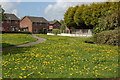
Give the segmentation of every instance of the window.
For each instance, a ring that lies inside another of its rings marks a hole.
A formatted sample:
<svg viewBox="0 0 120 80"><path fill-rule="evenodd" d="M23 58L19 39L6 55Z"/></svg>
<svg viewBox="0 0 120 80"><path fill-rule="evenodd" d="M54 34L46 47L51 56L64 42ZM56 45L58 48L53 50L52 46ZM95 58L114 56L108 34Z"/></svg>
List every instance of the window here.
<svg viewBox="0 0 120 80"><path fill-rule="evenodd" d="M34 29L34 32L37 32L37 29Z"/></svg>
<svg viewBox="0 0 120 80"><path fill-rule="evenodd" d="M8 23L11 21L7 20L7 24Z"/></svg>
<svg viewBox="0 0 120 80"><path fill-rule="evenodd" d="M56 27L56 24L53 25Z"/></svg>
<svg viewBox="0 0 120 80"><path fill-rule="evenodd" d="M2 23L7 23L7 21L3 21Z"/></svg>
<svg viewBox="0 0 120 80"><path fill-rule="evenodd" d="M15 21L16 25L19 21Z"/></svg>
<svg viewBox="0 0 120 80"><path fill-rule="evenodd" d="M35 22L32 23L35 25L37 25L37 23Z"/></svg>
<svg viewBox="0 0 120 80"><path fill-rule="evenodd" d="M36 21L35 25L39 24L37 23Z"/></svg>

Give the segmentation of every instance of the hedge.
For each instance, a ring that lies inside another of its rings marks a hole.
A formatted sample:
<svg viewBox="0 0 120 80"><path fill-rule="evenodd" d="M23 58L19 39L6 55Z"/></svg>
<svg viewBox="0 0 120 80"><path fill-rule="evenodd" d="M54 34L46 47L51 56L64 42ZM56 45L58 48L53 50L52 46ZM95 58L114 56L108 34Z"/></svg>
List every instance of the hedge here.
<svg viewBox="0 0 120 80"><path fill-rule="evenodd" d="M110 45L119 46L120 45L119 40L119 30L117 29L113 30L105 31L95 34L94 37L94 42L97 44L105 44Z"/></svg>
<svg viewBox="0 0 120 80"><path fill-rule="evenodd" d="M4 34L5 33L18 33L29 34L33 34L31 32L27 32L15 31L0 31L0 33Z"/></svg>

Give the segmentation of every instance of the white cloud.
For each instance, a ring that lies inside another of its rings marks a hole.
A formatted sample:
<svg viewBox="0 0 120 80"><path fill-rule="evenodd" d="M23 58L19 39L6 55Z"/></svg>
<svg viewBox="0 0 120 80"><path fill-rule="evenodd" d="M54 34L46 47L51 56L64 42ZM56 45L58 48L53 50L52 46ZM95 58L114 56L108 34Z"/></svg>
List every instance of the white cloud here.
<svg viewBox="0 0 120 80"><path fill-rule="evenodd" d="M12 13L16 15L18 18L19 16L18 17L19 14L17 9L13 9L15 10L12 10Z"/></svg>
<svg viewBox="0 0 120 80"><path fill-rule="evenodd" d="M18 2L10 2L10 0L3 0L6 2L0 2L0 4L5 11L5 13L12 13L18 16L19 16L17 8L17 6L21 0L15 0Z"/></svg>
<svg viewBox="0 0 120 80"><path fill-rule="evenodd" d="M56 19L60 20L63 19L64 14L66 10L70 7L83 4L83 2L64 2L64 0L57 0L56 4L51 5L51 4L46 7L45 12L46 17L48 20L52 20ZM84 4L89 4L89 2L87 3L84 2Z"/></svg>

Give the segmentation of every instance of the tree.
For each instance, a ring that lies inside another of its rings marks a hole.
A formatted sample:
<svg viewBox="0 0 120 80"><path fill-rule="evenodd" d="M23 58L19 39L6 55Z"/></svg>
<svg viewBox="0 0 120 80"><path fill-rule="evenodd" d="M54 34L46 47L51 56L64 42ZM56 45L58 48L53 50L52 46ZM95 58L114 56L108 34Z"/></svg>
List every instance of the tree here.
<svg viewBox="0 0 120 80"><path fill-rule="evenodd" d="M94 25L91 24L92 19L93 20L91 16L92 16L92 12L93 12L92 8L89 6L87 6L84 10L82 16L82 18L86 26L88 26L88 28Z"/></svg>
<svg viewBox="0 0 120 80"><path fill-rule="evenodd" d="M60 20L60 23L63 24L64 24L64 20Z"/></svg>
<svg viewBox="0 0 120 80"><path fill-rule="evenodd" d="M0 4L0 22L4 20L6 18L4 14L5 11L1 6Z"/></svg>
<svg viewBox="0 0 120 80"><path fill-rule="evenodd" d="M78 7L79 6L73 7L68 8L68 9L65 14L64 17L65 25L70 28L70 27L79 28L92 28L96 27L99 23L100 18L105 17L109 15L109 16L114 12L118 11L119 13L119 7L120 3L118 2L107 2L103 3L93 3L90 5L82 5Z"/></svg>
<svg viewBox="0 0 120 80"><path fill-rule="evenodd" d="M71 8L72 7L68 8L64 15L64 22L67 27L68 24L68 15L70 12Z"/></svg>
<svg viewBox="0 0 120 80"><path fill-rule="evenodd" d="M60 28L61 32L63 29L64 31L66 27L64 21L65 20L60 20L61 25L62 24Z"/></svg>
<svg viewBox="0 0 120 80"><path fill-rule="evenodd" d="M56 19L52 20L55 21L59 21Z"/></svg>
<svg viewBox="0 0 120 80"><path fill-rule="evenodd" d="M65 19L64 17L65 23L65 24L68 28L73 27L75 27L76 29L77 26L75 22L74 21L74 15L78 7L78 6L74 7L70 7L66 13L65 14Z"/></svg>
<svg viewBox="0 0 120 80"><path fill-rule="evenodd" d="M74 17L74 21L77 25L78 26L80 27L78 28L85 28L86 26L82 17L84 9L84 7L85 9L87 5L82 4L84 5L79 6L76 11Z"/></svg>
<svg viewBox="0 0 120 80"><path fill-rule="evenodd" d="M84 21L84 23L89 27L87 28L92 28L96 26L98 24L98 20L102 15L101 14L102 8L103 10L102 5L104 3L94 3L90 5L84 8L84 9L82 17Z"/></svg>

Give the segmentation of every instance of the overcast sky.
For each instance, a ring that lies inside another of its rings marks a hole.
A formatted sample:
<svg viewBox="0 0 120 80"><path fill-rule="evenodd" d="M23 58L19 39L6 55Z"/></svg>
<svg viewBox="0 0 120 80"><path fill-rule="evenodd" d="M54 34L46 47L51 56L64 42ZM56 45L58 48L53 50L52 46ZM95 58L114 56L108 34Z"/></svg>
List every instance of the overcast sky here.
<svg viewBox="0 0 120 80"><path fill-rule="evenodd" d="M21 18L25 16L33 16L44 17L48 20L52 20L56 19L60 20L63 19L64 14L65 12L69 7L83 4L89 4L93 2L102 2L106 0L3 0L3 1L1 0L0 3L5 10L6 13L12 13L16 14L19 18Z"/></svg>

